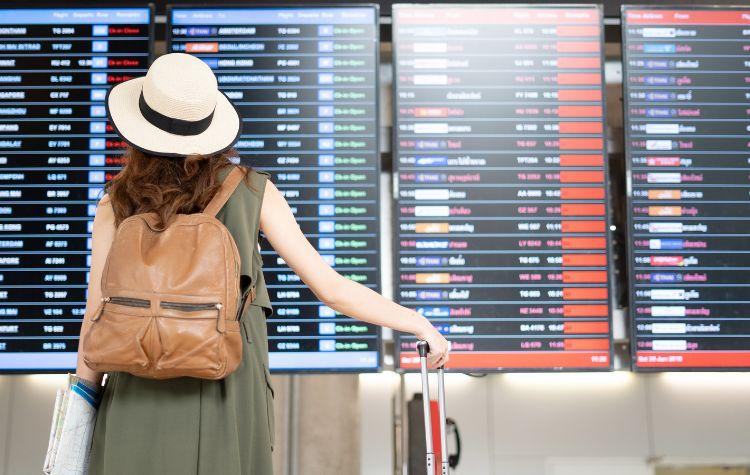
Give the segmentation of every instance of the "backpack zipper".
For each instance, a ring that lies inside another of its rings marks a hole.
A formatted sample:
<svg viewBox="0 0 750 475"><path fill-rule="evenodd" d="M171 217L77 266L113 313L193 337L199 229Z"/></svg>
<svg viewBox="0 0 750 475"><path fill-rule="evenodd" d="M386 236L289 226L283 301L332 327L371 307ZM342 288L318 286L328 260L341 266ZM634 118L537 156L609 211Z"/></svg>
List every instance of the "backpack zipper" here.
<svg viewBox="0 0 750 475"><path fill-rule="evenodd" d="M151 305L149 300L136 298L124 297L112 296L104 299L105 302L113 303L114 304L135 307L146 308L150 308Z"/></svg>
<svg viewBox="0 0 750 475"><path fill-rule="evenodd" d="M222 303L190 303L170 302L166 302L162 301L160 305L162 308L178 310L190 312L191 311L197 311L213 309L222 309Z"/></svg>
<svg viewBox="0 0 750 475"><path fill-rule="evenodd" d="M149 300L136 298L111 296L113 297L103 297L100 304L93 317L93 321L98 320L103 312L105 303L142 308L150 308L151 304ZM223 306L221 303L194 303L172 302L160 302L161 308L178 310L188 312L216 309L220 313Z"/></svg>

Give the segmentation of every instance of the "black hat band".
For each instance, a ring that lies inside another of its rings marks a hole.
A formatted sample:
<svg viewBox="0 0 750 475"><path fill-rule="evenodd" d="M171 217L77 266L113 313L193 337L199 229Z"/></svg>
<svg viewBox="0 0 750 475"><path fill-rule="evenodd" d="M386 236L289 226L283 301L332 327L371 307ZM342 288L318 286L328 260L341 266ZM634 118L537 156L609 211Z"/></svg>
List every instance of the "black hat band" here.
<svg viewBox="0 0 750 475"><path fill-rule="evenodd" d="M214 114L214 110L205 118L194 121L179 119L166 116L155 110L150 107L145 100L142 89L139 98L139 108L142 115L149 123L162 130L169 133L186 136L195 135L202 133L210 126Z"/></svg>

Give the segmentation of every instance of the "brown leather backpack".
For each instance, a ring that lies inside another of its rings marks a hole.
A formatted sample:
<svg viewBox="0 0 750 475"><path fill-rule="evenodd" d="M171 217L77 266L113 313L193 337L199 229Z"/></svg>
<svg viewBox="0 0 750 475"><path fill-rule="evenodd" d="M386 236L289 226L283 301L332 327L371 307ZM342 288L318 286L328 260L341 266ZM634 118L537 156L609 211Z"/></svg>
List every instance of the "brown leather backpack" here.
<svg viewBox="0 0 750 475"><path fill-rule="evenodd" d="M155 229L156 218L153 213L136 214L123 220L117 228L101 278L102 300L83 339L82 356L86 365L97 372L121 371L147 378L162 379L186 376L207 379L222 379L236 369L242 358L242 341L240 330L241 311L254 297L254 291L241 296L240 283L240 258L237 247L229 231L215 216L236 188L245 174L236 166L226 178L217 193L201 214L178 214L163 231Z"/></svg>

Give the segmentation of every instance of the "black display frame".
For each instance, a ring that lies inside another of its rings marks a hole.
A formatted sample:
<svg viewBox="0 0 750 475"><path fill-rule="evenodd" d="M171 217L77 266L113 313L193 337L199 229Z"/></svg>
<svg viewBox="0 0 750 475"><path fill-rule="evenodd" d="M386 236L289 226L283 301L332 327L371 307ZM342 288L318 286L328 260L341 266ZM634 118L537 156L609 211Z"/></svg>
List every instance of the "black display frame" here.
<svg viewBox="0 0 750 475"><path fill-rule="evenodd" d="M635 287L632 280L634 269L633 260L635 255L633 243L632 231L634 223L632 209L632 170L628 143L629 137L630 121L628 111L629 106L627 72L627 32L626 11L631 10L683 10L706 11L729 10L746 10L750 12L750 5L744 6L735 4L729 5L666 4L623 4L620 8L622 61L623 123L623 151L625 162L626 183L627 229L625 234L628 239L627 247L628 320L630 363L630 370L637 373L655 373L678 372L682 373L701 372L743 372L750 371L750 366L740 367L715 366L707 367L686 366L642 367L637 364L637 324L634 314Z"/></svg>
<svg viewBox="0 0 750 475"><path fill-rule="evenodd" d="M602 138L604 142L602 170L605 178L605 219L607 247L605 247L608 297L607 301L609 330L607 337L609 344L608 358L609 362L607 367L568 368L560 367L536 368L451 368L450 364L444 371L449 372L471 374L534 373L605 373L614 371L614 345L613 330L614 286L615 286L612 245L612 206L609 165L609 152L607 142L607 118L606 83L604 79L605 65L605 29L603 4L590 3L503 3L491 4L473 3L469 4L457 3L394 3L392 10L392 89L392 115L393 119L392 142L392 169L393 183L392 206L392 257L393 275L392 282L395 302L401 302L398 293L399 285L398 218L399 194L398 175L398 62L396 45L398 36L396 11L400 8L462 8L466 9L481 8L503 9L508 8L547 9L597 9L600 29L599 40L601 45L600 58L602 81L600 88L602 93L602 115L601 122L603 127ZM400 342L403 332L394 331L394 370L398 373L418 373L418 369L404 368L400 367Z"/></svg>
<svg viewBox="0 0 750 475"><path fill-rule="evenodd" d="M0 10L43 10L47 9L70 10L92 9L103 10L144 9L149 9L148 38L148 54L147 67L151 65L155 59L154 45L155 43L155 23L156 11L154 2L147 2L143 5L133 4L120 4L109 2L93 5L80 1L62 6L50 2L34 3L33 6L27 5L0 5ZM0 375L7 374L19 375L30 374L66 374L70 372L75 372L78 368L58 369L32 368L16 369L7 368L0 366ZM59 353L56 351L49 351L50 354ZM115 86L113 85L108 85L108 90ZM80 321L82 325L83 317ZM17 352L20 354L27 352Z"/></svg>
<svg viewBox="0 0 750 475"><path fill-rule="evenodd" d="M172 11L177 10L203 9L212 10L258 10L267 9L280 10L325 9L329 8L338 9L374 9L375 79L375 135L376 187L375 206L378 211L376 216L377 230L377 249L378 263L376 271L376 284L373 290L382 293L382 267L380 263L382 256L382 241L381 216L382 167L380 137L381 116L380 111L380 12L379 5L375 3L260 3L254 3L245 5L233 4L218 5L209 3L195 3L177 4L167 3L166 7L165 36L166 52L171 53L172 33ZM377 352L377 365L372 368L331 368L269 369L272 374L345 374L378 373L383 372L384 360L382 326L374 325L377 332L376 344Z"/></svg>

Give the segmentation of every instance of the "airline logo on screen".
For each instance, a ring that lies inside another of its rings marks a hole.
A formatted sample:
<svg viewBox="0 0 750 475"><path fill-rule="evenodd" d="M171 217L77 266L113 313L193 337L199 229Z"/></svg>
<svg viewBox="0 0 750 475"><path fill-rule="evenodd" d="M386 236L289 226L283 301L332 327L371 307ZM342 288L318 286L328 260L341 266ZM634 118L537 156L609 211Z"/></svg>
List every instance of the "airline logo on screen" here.
<svg viewBox="0 0 750 475"><path fill-rule="evenodd" d="M91 244L90 234L95 208L105 183L120 169L122 149L127 145L117 137L107 120L104 103L107 90L113 85L145 73L150 53L151 10L147 8L59 9L0 9L0 26L3 38L0 42L0 202L0 338L0 370L38 371L42 370L71 370L75 365L80 323L85 307Z"/></svg>
<svg viewBox="0 0 750 475"><path fill-rule="evenodd" d="M398 186L397 225L397 298L429 318L453 345L449 368L464 370L522 370L607 369L611 368L608 245L608 200L605 156L601 22L599 10L591 7L443 6L394 6L396 161ZM416 367L415 340L402 334L397 341L400 368Z"/></svg>
<svg viewBox="0 0 750 475"><path fill-rule="evenodd" d="M748 146L750 83L748 68L750 8L698 8L692 9L654 9L626 8L624 12L625 89L626 109L626 152L632 187L629 205L631 261L630 290L633 358L636 369L734 369L750 367L750 302L747 291L750 245L748 221L750 214Z"/></svg>

